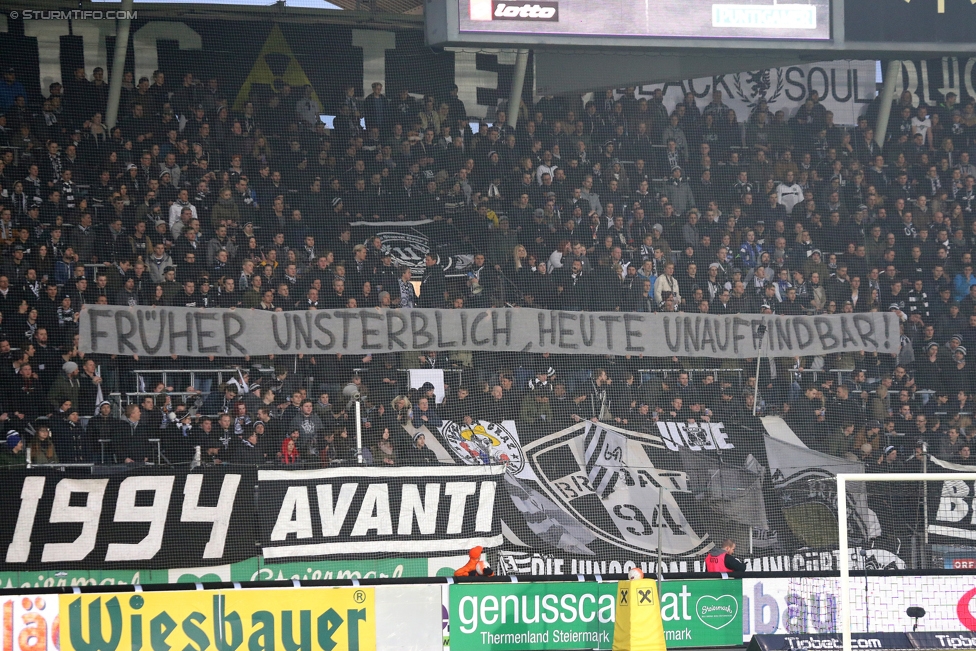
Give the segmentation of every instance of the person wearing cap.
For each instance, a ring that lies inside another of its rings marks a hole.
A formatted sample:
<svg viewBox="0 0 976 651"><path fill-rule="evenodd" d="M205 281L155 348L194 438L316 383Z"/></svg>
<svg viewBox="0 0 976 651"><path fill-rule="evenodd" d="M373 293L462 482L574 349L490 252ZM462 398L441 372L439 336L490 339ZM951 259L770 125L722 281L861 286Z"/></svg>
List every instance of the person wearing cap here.
<svg viewBox="0 0 976 651"><path fill-rule="evenodd" d="M830 278L831 270L824 261L822 251L818 248L812 249L808 258L803 263L802 268L806 277L811 278L813 273L818 273L821 284L825 285L825 281Z"/></svg>
<svg viewBox="0 0 976 651"><path fill-rule="evenodd" d="M945 376L945 390L950 395L955 395L962 391L967 393L971 392L974 385L974 376L973 367L969 366L967 360L967 347L960 345L953 350L953 362L950 366Z"/></svg>
<svg viewBox="0 0 976 651"><path fill-rule="evenodd" d="M900 472L904 469L898 459L898 453L897 448L893 445L887 445L879 456L876 461L875 467L869 467L869 471L883 473Z"/></svg>
<svg viewBox="0 0 976 651"><path fill-rule="evenodd" d="M938 392L944 390L944 365L940 353L940 345L934 341L930 341L925 345L921 355L916 356L915 379L917 388L925 390L930 390Z"/></svg>
<svg viewBox="0 0 976 651"><path fill-rule="evenodd" d="M61 370L48 393L48 401L54 409L60 408L64 403L69 402L71 406L77 408L80 385L79 376L80 371L78 365L74 362L70 361L64 363Z"/></svg>
<svg viewBox="0 0 976 651"><path fill-rule="evenodd" d="M0 467L7 466L21 466L26 465L26 455L24 449L24 443L20 434L17 430L12 429L7 432L4 443L0 449Z"/></svg>

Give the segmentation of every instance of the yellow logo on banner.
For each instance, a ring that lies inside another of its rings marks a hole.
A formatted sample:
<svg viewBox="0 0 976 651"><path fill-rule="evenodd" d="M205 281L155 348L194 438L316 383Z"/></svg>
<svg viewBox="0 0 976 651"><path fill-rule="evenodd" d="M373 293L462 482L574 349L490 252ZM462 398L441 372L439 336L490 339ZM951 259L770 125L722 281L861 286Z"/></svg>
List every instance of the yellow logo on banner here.
<svg viewBox="0 0 976 651"><path fill-rule="evenodd" d="M376 651L374 592L371 588L277 590L271 589L112 594L61 595L61 651L279 651Z"/></svg>
<svg viewBox="0 0 976 651"><path fill-rule="evenodd" d="M283 82L296 89L311 85L310 81L291 49L279 27L276 23L272 29L251 69L236 98L233 107L234 111L242 111L250 96L253 85L267 85L273 92L277 92L274 82ZM312 98L318 103L317 95L313 89Z"/></svg>

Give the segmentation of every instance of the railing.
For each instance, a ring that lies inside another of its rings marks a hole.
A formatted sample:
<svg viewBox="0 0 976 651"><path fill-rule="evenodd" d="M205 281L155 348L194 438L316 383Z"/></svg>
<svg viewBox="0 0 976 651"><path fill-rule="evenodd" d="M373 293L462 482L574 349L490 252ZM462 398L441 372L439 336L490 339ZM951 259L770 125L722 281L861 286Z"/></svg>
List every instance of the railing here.
<svg viewBox="0 0 976 651"><path fill-rule="evenodd" d="M675 368L641 368L637 370L640 375L641 385L649 380L651 376L660 376L666 379L670 374L688 373L691 380L704 375L710 375L717 381L720 379L719 374L735 374L740 387L743 382L743 375L745 371L743 368L711 368L697 369Z"/></svg>
<svg viewBox="0 0 976 651"><path fill-rule="evenodd" d="M108 397L123 406L130 404L138 404L144 397L154 397L162 395L181 397L185 400L189 397L199 398L203 398L204 394L196 392L170 392L114 392L109 394Z"/></svg>
<svg viewBox="0 0 976 651"><path fill-rule="evenodd" d="M225 376L229 376L229 378L236 378L243 369L233 368L219 368L215 369L138 369L130 371L136 378L137 382L144 382L143 386L148 386L147 381L147 376L160 376L162 382L165 386L169 386L168 377L172 374L177 374L183 376L189 375L190 379L188 386L196 387L197 383L196 380L198 376L208 376L207 379L211 379L216 374L217 384L222 384L225 380Z"/></svg>

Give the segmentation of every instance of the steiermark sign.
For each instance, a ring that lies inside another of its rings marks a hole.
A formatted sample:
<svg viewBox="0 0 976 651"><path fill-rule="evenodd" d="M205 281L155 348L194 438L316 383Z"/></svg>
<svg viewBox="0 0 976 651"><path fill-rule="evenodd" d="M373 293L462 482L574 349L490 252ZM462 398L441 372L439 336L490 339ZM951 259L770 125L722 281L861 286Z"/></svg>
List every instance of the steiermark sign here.
<svg viewBox="0 0 976 651"><path fill-rule="evenodd" d="M450 651L517 651L585 649L611 649L614 630L616 583L463 584L450 586ZM741 580L666 581L660 587L661 611L668 648L742 645Z"/></svg>

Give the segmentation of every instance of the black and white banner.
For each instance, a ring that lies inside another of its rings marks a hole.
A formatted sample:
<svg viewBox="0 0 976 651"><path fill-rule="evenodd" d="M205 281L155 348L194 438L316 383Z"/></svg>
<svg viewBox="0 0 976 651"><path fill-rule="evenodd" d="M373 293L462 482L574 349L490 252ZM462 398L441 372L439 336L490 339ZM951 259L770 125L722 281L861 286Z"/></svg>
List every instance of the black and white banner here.
<svg viewBox="0 0 976 651"><path fill-rule="evenodd" d="M656 84L645 84L638 87L638 97L651 98L656 90L662 90L664 104L671 113L690 91L695 97L698 108L703 109L711 102L713 91L723 92L723 103L734 110L740 123L746 121L761 101L766 101L770 111L784 110L787 118L791 118L813 92L817 92L821 104L834 114L835 124L855 125L859 115L876 95L876 62L869 60L832 61L757 70Z"/></svg>
<svg viewBox="0 0 976 651"><path fill-rule="evenodd" d="M937 106L943 104L948 93L955 93L957 97L957 108L961 110L965 103L976 98L976 58L942 57L942 58L923 60L902 60L900 74L896 79L895 96L899 97L905 89L912 93L914 104L924 103L930 106ZM948 116L943 117L946 136L950 135L950 125L944 121ZM892 120L900 119L900 116L892 115ZM956 142L958 152L961 143Z"/></svg>
<svg viewBox="0 0 976 651"><path fill-rule="evenodd" d="M507 472L516 476L526 475L534 477L527 465L515 422L508 420L498 423L483 421L474 422L469 425L447 420L438 429L439 439L460 463L467 465L484 465L501 464L505 466Z"/></svg>
<svg viewBox="0 0 976 651"><path fill-rule="evenodd" d="M122 355L240 356L291 354L372 354L409 351L451 351L520 352L600 355L705 356L723 359L747 359L759 354L771 356L818 355L849 352L896 353L899 345L898 316L889 312L811 316L720 315L668 313L571 312L518 308L441 310L437 309L358 309L270 312L252 309L201 309L168 307L85 306L80 319L80 349L87 353Z"/></svg>
<svg viewBox="0 0 976 651"><path fill-rule="evenodd" d="M462 239L461 234L446 222L427 219L410 221L359 221L351 223L356 240L370 247L370 240L375 237L380 238L382 251L390 253L394 267L409 267L415 277L422 277L426 269L424 261L426 254L432 251L448 276L460 276L473 263L474 249ZM432 242L438 243L432 247Z"/></svg>
<svg viewBox="0 0 976 651"><path fill-rule="evenodd" d="M717 422L697 425L659 421L657 434L640 432L585 421L523 445L525 464L534 477L509 473L505 481L514 509L504 515L506 548L499 551L501 566L512 574L544 568L557 574L572 568L616 568L657 558L659 546L666 561L687 564L701 559L714 544L715 522L731 520L754 526L767 522L762 483L764 468L752 451L761 449L761 434L736 424ZM558 567L530 560L537 554L559 560Z"/></svg>
<svg viewBox="0 0 976 651"><path fill-rule="evenodd" d="M700 572L706 552L733 530L751 532L738 553L751 571L817 572L837 569L835 474L864 472L864 464L826 455L769 435L761 420L744 417L734 422L655 422L650 432L638 432L586 421L521 446L525 471L506 475L506 486L514 508L502 514L505 543L495 558L500 573L531 575L624 572L634 567L656 573L659 545L663 572ZM867 546L864 556L857 552L848 560L853 568L904 568L904 562L884 544L895 522L907 519L907 512L892 512L885 499L872 501L863 484L849 484L848 507L852 544ZM972 481L950 486L943 502L953 501L953 518L971 517ZM875 509L881 508L885 517L881 522Z"/></svg>
<svg viewBox="0 0 976 651"><path fill-rule="evenodd" d="M6 497L5 515L0 521L0 570L100 568L163 568L194 565L215 565L243 560L253 555L253 470L210 468L203 472L137 470L127 473L100 477L68 469L61 473L15 470L3 472L3 490Z"/></svg>
<svg viewBox="0 0 976 651"><path fill-rule="evenodd" d="M784 517L798 537L814 547L821 542L825 521L837 522L837 508L836 475L843 473L864 473L864 464L836 457L767 436L764 440L770 470L771 482L781 504ZM877 516L868 506L867 493L864 482L848 482L847 487L848 519L856 529L854 536L860 541L878 538L883 533Z"/></svg>
<svg viewBox="0 0 976 651"><path fill-rule="evenodd" d="M928 502L928 521L927 525L930 541L935 542L972 546L976 540L976 517L974 517L974 498L976 498L976 481L969 479L927 482L926 498ZM928 469L931 472L942 472L976 473L976 467L948 462L934 457L929 457L931 464Z"/></svg>
<svg viewBox="0 0 976 651"><path fill-rule="evenodd" d="M258 504L261 551L266 560L345 556L432 556L454 553L462 554L474 546L497 547L502 541L496 509L497 485L505 467L420 466L394 468L372 467L342 467L317 470L258 470Z"/></svg>

